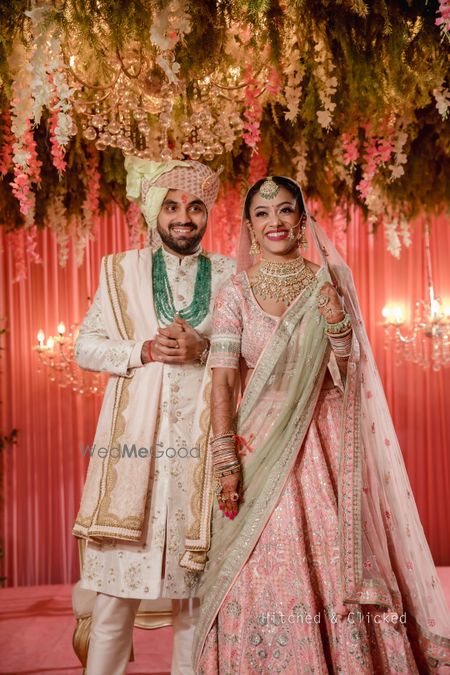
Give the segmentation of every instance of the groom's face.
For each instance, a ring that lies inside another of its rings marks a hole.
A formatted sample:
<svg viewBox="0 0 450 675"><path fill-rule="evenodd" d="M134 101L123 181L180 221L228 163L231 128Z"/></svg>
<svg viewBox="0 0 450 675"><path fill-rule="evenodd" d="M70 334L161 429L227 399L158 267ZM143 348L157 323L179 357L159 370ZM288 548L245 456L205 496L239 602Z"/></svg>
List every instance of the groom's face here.
<svg viewBox="0 0 450 675"><path fill-rule="evenodd" d="M195 196L180 190L169 190L165 198L158 216L157 229L160 236L166 247L175 252L182 255L189 255L197 251L206 229L207 221L207 210L205 204Z"/></svg>

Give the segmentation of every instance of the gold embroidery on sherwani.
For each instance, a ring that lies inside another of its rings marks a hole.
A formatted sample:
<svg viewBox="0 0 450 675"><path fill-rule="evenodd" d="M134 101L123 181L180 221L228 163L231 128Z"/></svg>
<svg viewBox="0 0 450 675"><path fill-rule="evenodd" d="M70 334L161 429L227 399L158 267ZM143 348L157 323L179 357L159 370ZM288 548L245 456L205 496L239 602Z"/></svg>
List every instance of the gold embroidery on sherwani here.
<svg viewBox="0 0 450 675"><path fill-rule="evenodd" d="M136 531L137 535L121 536L125 540L140 540L143 525L144 513L140 516L131 516L121 520L109 511L112 493L117 482L116 466L120 459L119 453L113 454L109 451L106 460L106 476L105 493L100 503L97 518L102 521L102 526L118 527ZM113 309L115 305L113 289L117 300L117 309L114 313L119 331L119 318L121 321L125 339L132 339L134 332L132 321L127 313L128 301L123 285L125 274L122 264L125 254L110 255L111 261L110 265L111 269L107 271L108 290ZM118 448L119 440L126 430L126 422L124 413L129 403L129 390L132 380L127 378L121 378L122 382L120 389L118 405L114 410L114 418L111 438L107 449ZM91 534L95 534L95 527ZM112 285L110 281L110 275L112 279Z"/></svg>
<svg viewBox="0 0 450 675"><path fill-rule="evenodd" d="M212 463L209 453L210 417L209 413L212 384L210 378L204 388L203 397L203 408L200 418L201 437L197 440L197 445L200 449L199 463L194 472L193 479L193 491L191 499L191 506L192 516L194 520L191 526L187 531L185 544L190 547L183 555L180 561L180 565L192 571L203 571L206 559L205 547L209 547L209 520L202 519L202 514L209 513L212 506L213 496L210 486L212 479Z"/></svg>
<svg viewBox="0 0 450 675"><path fill-rule="evenodd" d="M100 503L102 496L102 488L104 480L105 458L102 463L102 469L100 483L96 505L91 515L85 518L84 519L79 513L75 522L84 528L90 528L99 510ZM111 437L114 431L115 420L117 415L117 408L118 392L123 383L123 378L117 378L115 386L114 397L114 401L112 414ZM108 445L111 446L111 441Z"/></svg>
<svg viewBox="0 0 450 675"><path fill-rule="evenodd" d="M105 256L104 261L104 270L107 287L107 291L117 328L122 339L126 339L126 331L123 323L121 324L119 320L117 301L117 291L116 293L116 297L113 297L111 281L110 275L115 283L115 278L114 271L111 276L111 266L114 266L114 259L125 254L117 254L115 255Z"/></svg>
<svg viewBox="0 0 450 675"><path fill-rule="evenodd" d="M125 257L125 254L117 254L113 256L113 272L114 284L116 289L120 311L120 312L125 329L126 339L134 339L135 329L133 323L128 313L128 298L126 292L124 291L123 284L125 273L122 263Z"/></svg>

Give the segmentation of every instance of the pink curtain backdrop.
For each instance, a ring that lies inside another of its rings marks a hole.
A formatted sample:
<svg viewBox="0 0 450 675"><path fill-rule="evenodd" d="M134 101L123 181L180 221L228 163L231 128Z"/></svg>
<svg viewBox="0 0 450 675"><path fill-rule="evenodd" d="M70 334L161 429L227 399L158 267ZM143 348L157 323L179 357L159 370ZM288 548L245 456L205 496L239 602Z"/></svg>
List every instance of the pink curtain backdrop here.
<svg viewBox="0 0 450 675"><path fill-rule="evenodd" d="M129 248L129 234L123 217L117 209L99 219L95 239L89 243L84 264L77 269L72 249L65 269L58 267L55 238L48 230L38 234L38 249L44 263L28 265L28 279L18 283L11 282L15 275L11 239L1 231L1 264L0 317L8 317L7 332L1 341L2 401L2 434L8 433L15 426L19 432L18 444L2 452L3 472L2 538L4 547L3 572L9 586L75 582L79 577L77 552L71 529L80 499L88 458L83 456L80 448L92 443L100 400L81 397L49 381L45 372L38 372L38 357L32 350L38 329L43 328L46 334L55 333L59 320L68 325L81 321L96 289L101 255ZM450 419L448 402L450 398L450 369L436 373L410 365L395 366L393 354L383 348L383 330L379 323L385 302L401 302L411 309L416 299L425 297L426 287L421 222L415 224L411 249L404 249L399 262L386 252L383 233L370 234L358 211L354 210L348 224L329 221L327 228L339 242L353 271L364 314L427 538L437 565L450 565L450 520L448 516L448 496L450 492ZM444 218L432 219L431 245L436 287L450 304L450 223ZM207 249L229 253L237 234L238 224L232 220L225 221L212 217L204 243Z"/></svg>

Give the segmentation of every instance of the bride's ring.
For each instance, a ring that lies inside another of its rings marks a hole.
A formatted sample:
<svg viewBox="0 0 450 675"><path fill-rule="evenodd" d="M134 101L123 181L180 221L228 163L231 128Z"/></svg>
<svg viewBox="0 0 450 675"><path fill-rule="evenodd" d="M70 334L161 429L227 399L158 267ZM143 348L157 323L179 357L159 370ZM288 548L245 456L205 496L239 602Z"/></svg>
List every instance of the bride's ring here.
<svg viewBox="0 0 450 675"><path fill-rule="evenodd" d="M239 494L235 492L236 493L232 493L231 497L230 495L230 500L233 502L237 502L239 499Z"/></svg>
<svg viewBox="0 0 450 675"><path fill-rule="evenodd" d="M318 307L323 308L321 307L325 307L328 303L330 299L329 296L323 295L324 294L319 294L318 299Z"/></svg>
<svg viewBox="0 0 450 675"><path fill-rule="evenodd" d="M176 341L175 348L178 349L179 349L179 345L178 341Z"/></svg>

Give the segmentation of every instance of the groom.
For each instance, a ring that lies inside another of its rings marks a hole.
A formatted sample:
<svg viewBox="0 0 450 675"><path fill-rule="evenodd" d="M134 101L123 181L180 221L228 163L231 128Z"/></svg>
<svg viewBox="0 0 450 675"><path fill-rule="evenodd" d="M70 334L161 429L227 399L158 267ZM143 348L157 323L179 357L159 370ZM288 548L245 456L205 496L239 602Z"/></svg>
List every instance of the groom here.
<svg viewBox="0 0 450 675"><path fill-rule="evenodd" d="M192 477L198 458L191 428L208 356L212 306L219 287L234 271L234 261L219 254L206 253L201 247L209 213L219 190L218 176L205 165L192 161L152 162L132 157L126 158L128 198L138 201L148 224L150 247L107 256L102 261L99 288L82 325L76 344L76 360L81 367L110 373L99 420L81 504L73 533L87 540L82 575L82 588L98 591L93 612L87 668L88 675L123 675L129 660L134 619L141 599L172 598L174 640L172 671L174 675L192 674L191 655L196 605L190 598L195 598L196 576L178 564L184 550L188 505L193 493ZM108 449L101 456L94 448Z"/></svg>

